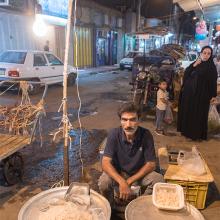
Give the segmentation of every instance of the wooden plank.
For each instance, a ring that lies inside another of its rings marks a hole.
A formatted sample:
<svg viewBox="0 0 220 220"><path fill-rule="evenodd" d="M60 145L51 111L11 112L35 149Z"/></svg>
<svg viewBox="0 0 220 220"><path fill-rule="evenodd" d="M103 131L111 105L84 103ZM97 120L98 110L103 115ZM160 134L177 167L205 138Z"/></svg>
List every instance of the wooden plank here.
<svg viewBox="0 0 220 220"><path fill-rule="evenodd" d="M5 141L9 138L12 136L10 135L2 134L4 135L0 134L0 143L1 143Z"/></svg>
<svg viewBox="0 0 220 220"><path fill-rule="evenodd" d="M0 142L0 148L15 141L17 138L18 137L13 136L9 136L11 137L7 137L9 138L7 139L2 142Z"/></svg>
<svg viewBox="0 0 220 220"><path fill-rule="evenodd" d="M13 142L7 143L0 148L0 152L2 152L4 148L5 149L10 149L16 147L16 145L20 145L21 142L22 144L25 140L25 143L28 142L28 138L26 137L20 137L16 139L15 138Z"/></svg>
<svg viewBox="0 0 220 220"><path fill-rule="evenodd" d="M164 177L165 180L177 180L184 181L201 182L207 183L209 182L213 182L214 180L214 179L206 163L205 164L204 162L207 173L203 175L198 176L190 175L182 169L181 168L181 167L177 165L172 165L170 163Z"/></svg>
<svg viewBox="0 0 220 220"><path fill-rule="evenodd" d="M21 149L28 144L26 140L23 140L25 141L19 143L18 145L14 146L11 147L13 148L5 148L3 153L0 154L0 160L2 160L6 158L16 152Z"/></svg>
<svg viewBox="0 0 220 220"><path fill-rule="evenodd" d="M2 160L19 150L25 146L29 143L29 139L28 137L24 137L20 136L21 137L16 137L13 142L10 142L0 148L0 160Z"/></svg>
<svg viewBox="0 0 220 220"><path fill-rule="evenodd" d="M168 166L169 159L168 152L167 148L165 147L160 148L158 150L158 154L160 169L165 170L167 170Z"/></svg>
<svg viewBox="0 0 220 220"><path fill-rule="evenodd" d="M202 175L191 175L188 173L178 165L174 165L170 164L169 163L168 168L164 176L165 181L166 180L168 179L173 180L188 181L206 183L213 182L214 180L213 176L206 162L200 152L198 152L200 156L203 161L204 166L206 171L206 173Z"/></svg>

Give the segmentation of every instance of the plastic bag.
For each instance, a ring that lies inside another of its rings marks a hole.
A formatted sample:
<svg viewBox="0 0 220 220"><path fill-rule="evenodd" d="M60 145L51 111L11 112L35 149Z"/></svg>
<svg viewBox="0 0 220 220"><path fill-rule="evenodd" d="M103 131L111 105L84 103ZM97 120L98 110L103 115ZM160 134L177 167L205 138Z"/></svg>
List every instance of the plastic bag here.
<svg viewBox="0 0 220 220"><path fill-rule="evenodd" d="M196 147L193 147L191 152L181 151L179 152L177 160L178 164L183 170L189 174L196 176L198 176L202 175L206 173L206 170L205 165L203 160L199 154L199 153Z"/></svg>
<svg viewBox="0 0 220 220"><path fill-rule="evenodd" d="M168 104L165 111L164 122L168 124L171 124L173 121L173 115L172 110L169 104Z"/></svg>
<svg viewBox="0 0 220 220"><path fill-rule="evenodd" d="M216 105L212 104L214 105L210 105L209 113L208 118L208 125L209 131L215 130L219 128L220 128L220 117L216 107Z"/></svg>

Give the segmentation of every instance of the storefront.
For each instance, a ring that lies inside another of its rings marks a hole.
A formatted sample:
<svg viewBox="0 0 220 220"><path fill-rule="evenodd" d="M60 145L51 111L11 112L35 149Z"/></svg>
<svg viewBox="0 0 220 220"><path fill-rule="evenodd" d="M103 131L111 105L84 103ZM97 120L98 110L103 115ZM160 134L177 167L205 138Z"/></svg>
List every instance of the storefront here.
<svg viewBox="0 0 220 220"><path fill-rule="evenodd" d="M108 31L104 29L97 29L96 34L96 66L102 66L107 64L108 58Z"/></svg>
<svg viewBox="0 0 220 220"><path fill-rule="evenodd" d="M77 36L77 47L76 44L76 39L74 36L74 42L73 47L74 53L73 55L74 65L76 65L76 54L77 56L77 63L78 67L88 67L92 66L93 62L92 57L92 29L88 27L78 27L76 28Z"/></svg>
<svg viewBox="0 0 220 220"><path fill-rule="evenodd" d="M105 29L97 29L96 34L96 66L111 65L116 64L117 62L117 56L118 38L118 33L115 31L109 31Z"/></svg>
<svg viewBox="0 0 220 220"><path fill-rule="evenodd" d="M159 48L163 45L164 41L163 37L158 35L140 34L130 34L132 35L126 34L125 37L125 55L129 53L128 52L133 51L137 51L144 52L144 50L147 54L150 50L153 50Z"/></svg>
<svg viewBox="0 0 220 220"><path fill-rule="evenodd" d="M128 52L136 50L135 49L135 38L137 37L133 36L132 36L125 34L125 55L129 54L128 53Z"/></svg>
<svg viewBox="0 0 220 220"><path fill-rule="evenodd" d="M38 0L42 7L42 16L44 19L44 21L52 25L54 25L55 29L55 51L58 56L63 60L64 59L65 45L65 38L67 18L67 6L68 1L66 0L61 1L55 0ZM72 58L69 62L75 66L77 64L78 67L88 67L93 66L92 53L93 48L92 46L93 40L92 27L82 26L77 26L76 31L77 35L75 39L74 31L71 39L73 40L70 53Z"/></svg>
<svg viewBox="0 0 220 220"><path fill-rule="evenodd" d="M118 38L118 33L115 31L109 31L108 36L109 34L109 60L108 64L111 65L117 64L117 54Z"/></svg>

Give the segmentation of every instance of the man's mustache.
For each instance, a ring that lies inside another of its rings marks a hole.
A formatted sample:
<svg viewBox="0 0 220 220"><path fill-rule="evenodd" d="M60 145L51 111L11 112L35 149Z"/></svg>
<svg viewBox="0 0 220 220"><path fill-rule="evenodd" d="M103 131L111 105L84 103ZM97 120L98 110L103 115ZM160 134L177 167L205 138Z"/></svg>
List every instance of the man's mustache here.
<svg viewBox="0 0 220 220"><path fill-rule="evenodd" d="M136 129L132 127L128 127L128 128L123 129L126 131L134 131Z"/></svg>

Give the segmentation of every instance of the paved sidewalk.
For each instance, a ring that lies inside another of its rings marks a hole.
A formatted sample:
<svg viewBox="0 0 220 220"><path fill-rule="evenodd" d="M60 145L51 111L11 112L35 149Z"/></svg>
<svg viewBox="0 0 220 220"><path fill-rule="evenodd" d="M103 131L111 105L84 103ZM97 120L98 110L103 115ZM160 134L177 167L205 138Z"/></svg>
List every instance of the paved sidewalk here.
<svg viewBox="0 0 220 220"><path fill-rule="evenodd" d="M85 77L91 75L100 73L107 72L115 71L119 69L119 65L117 64L113 65L105 66L95 67L87 68L79 69L79 76L81 77Z"/></svg>

